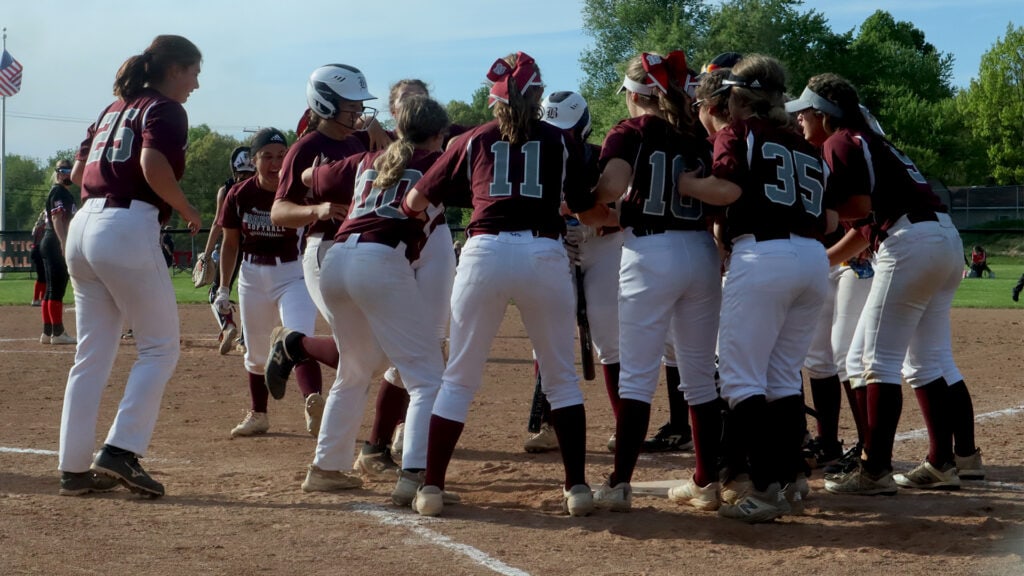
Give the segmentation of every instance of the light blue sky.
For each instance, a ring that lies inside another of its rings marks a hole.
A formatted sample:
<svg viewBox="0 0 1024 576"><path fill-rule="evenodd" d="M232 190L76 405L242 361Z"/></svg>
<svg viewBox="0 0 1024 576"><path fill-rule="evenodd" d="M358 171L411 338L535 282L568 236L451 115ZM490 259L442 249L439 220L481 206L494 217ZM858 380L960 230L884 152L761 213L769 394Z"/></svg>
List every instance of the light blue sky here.
<svg viewBox="0 0 1024 576"><path fill-rule="evenodd" d="M549 90L576 89L582 76L578 55L591 44L581 30L580 2L564 0L519 0L513 10L510 3L491 0L382 0L375 2L343 0L267 1L194 0L117 2L110 0L10 0L18 7L0 12L0 25L8 29L7 49L24 65L22 93L7 99L6 151L43 160L55 151L79 145L91 120L112 100L111 87L117 69L126 58L143 50L157 33L183 34L197 44L204 56L201 85L186 105L192 124L206 123L216 131L242 138L246 127L273 126L292 129L305 106L304 85L309 73L319 65L336 61L357 66L367 75L370 91L381 99L367 104L386 109L387 86L403 77L418 77L428 81L437 100L468 99L495 58L520 49L532 55L540 64ZM965 87L976 74L981 57L1005 31L1008 23L1024 24L1024 3L1020 0L901 0L897 2L807 0L804 7L824 13L836 31L852 30L877 8L888 10L896 19L912 21L939 50L955 55L954 84Z"/></svg>

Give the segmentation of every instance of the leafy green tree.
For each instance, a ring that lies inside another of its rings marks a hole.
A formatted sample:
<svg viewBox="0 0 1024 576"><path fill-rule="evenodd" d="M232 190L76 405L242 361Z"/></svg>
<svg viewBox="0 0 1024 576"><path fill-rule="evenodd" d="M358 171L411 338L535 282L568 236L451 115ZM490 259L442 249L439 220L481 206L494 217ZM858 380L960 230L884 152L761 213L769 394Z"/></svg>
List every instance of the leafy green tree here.
<svg viewBox="0 0 1024 576"><path fill-rule="evenodd" d="M476 126L487 122L493 119L491 111L487 105L489 90L488 85L481 85L478 89L473 92L470 103L457 100L453 100L448 103L446 108L451 123L466 126Z"/></svg>
<svg viewBox="0 0 1024 576"><path fill-rule="evenodd" d="M232 149L242 144L234 138L212 131L207 125L203 124L189 128L189 148L186 154L186 169L181 182L181 187L190 201L201 213L204 227L210 227L216 210L215 202L217 189L231 176L230 165L230 156ZM177 227L183 224L176 214L172 220L171 225Z"/></svg>
<svg viewBox="0 0 1024 576"><path fill-rule="evenodd" d="M45 168L34 159L18 155L7 155L5 167L5 197L4 230L30 230L43 207L51 185L52 164Z"/></svg>
<svg viewBox="0 0 1024 576"><path fill-rule="evenodd" d="M1024 184L1024 27L1014 27L1012 23L1007 26L1006 36L996 41L990 50L983 55L978 78L972 80L969 88L961 93L957 99L957 109L964 117L969 119L972 133L981 142L986 154L992 179L999 184Z"/></svg>

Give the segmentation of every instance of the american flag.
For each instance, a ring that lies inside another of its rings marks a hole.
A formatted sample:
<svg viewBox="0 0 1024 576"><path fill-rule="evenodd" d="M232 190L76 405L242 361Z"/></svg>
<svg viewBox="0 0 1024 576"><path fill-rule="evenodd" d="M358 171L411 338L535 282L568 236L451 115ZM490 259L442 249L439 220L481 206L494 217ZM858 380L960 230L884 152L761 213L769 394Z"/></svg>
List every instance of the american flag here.
<svg viewBox="0 0 1024 576"><path fill-rule="evenodd" d="M0 60L0 96L6 97L14 95L20 91L22 76L22 65L10 55L8 51L5 49Z"/></svg>

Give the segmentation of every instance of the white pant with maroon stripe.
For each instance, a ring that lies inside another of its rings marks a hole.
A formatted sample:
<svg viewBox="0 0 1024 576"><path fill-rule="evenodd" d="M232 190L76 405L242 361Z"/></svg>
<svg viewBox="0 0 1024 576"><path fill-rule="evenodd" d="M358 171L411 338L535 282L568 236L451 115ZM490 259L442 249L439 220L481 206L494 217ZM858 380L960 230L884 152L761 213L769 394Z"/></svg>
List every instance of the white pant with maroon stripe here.
<svg viewBox="0 0 1024 576"><path fill-rule="evenodd" d="M297 260L289 262L279 262L275 265L257 264L243 259L240 269L238 284L239 304L243 335L246 343L244 362L246 370L253 374L263 374L270 347L270 334L277 325L306 334L312 334L315 328L316 310L303 281L302 264Z"/></svg>
<svg viewBox="0 0 1024 576"><path fill-rule="evenodd" d="M131 368L117 414L104 442L142 456L147 451L156 422L165 385L172 375L180 354L179 321L174 291L159 244L158 208L145 202L133 201L129 208L104 207L105 199L88 199L70 222L66 247L66 258L75 296L78 343L74 364L68 377L61 420L59 469L68 472L86 472L92 462L99 408L102 394L107 385L120 344L120 337L124 324L133 329L138 359Z"/></svg>
<svg viewBox="0 0 1024 576"><path fill-rule="evenodd" d="M816 323L828 293L828 262L824 246L819 241L794 235L788 239L756 241L751 234L735 239L723 291L719 343L721 394L732 408L751 396L764 395L769 402L802 393L801 367L808 352Z"/></svg>
<svg viewBox="0 0 1024 576"><path fill-rule="evenodd" d="M328 312L328 318L341 356L339 370L327 398L313 464L325 470L351 470L353 461L353 451L365 407L372 376L386 367L388 360L400 371L410 398L405 424L402 468L426 468L427 434L432 406L440 386L444 363L431 316L425 312L429 307L405 254L405 244L395 248L371 242L359 243L357 234L342 243L335 243L328 251L322 264L321 290Z"/></svg>
<svg viewBox="0 0 1024 576"><path fill-rule="evenodd" d="M634 236L630 228L626 233L621 262L619 298L621 372L619 383L619 398L641 401L650 404L656 391L663 353L670 335L674 333L674 351L685 399L692 405L704 404L718 398L714 377L715 367L714 358L721 297L718 254L712 237L707 231L672 231L640 237Z"/></svg>
<svg viewBox="0 0 1024 576"><path fill-rule="evenodd" d="M554 410L584 403L574 364L574 297L567 256L560 240L534 237L529 230L494 235L480 234L468 239L461 254L452 295L452 319L449 362L444 374L443 384L433 408L433 414L458 422L464 422L474 395L482 383L483 372L489 351L510 300L517 306L537 357L544 391Z"/></svg>

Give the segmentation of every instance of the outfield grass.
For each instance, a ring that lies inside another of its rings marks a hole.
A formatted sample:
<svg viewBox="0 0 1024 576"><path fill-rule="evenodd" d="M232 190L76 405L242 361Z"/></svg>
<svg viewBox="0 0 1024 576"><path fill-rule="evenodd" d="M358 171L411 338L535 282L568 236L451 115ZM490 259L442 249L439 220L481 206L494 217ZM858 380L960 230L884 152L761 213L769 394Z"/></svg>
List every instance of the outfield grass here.
<svg viewBox="0 0 1024 576"><path fill-rule="evenodd" d="M1021 259L1004 256L991 256L989 260L989 265L995 273L995 278L968 278L963 281L954 300L954 307L973 308L1013 308L1024 305L1013 302L1011 298L1012 289L1024 271L1024 263ZM0 283L0 305L25 305L30 303L33 289L33 281L28 273L6 273ZM197 289L193 288L190 275L178 271L172 277L179 303L208 303L208 287ZM64 301L70 303L73 299L70 287Z"/></svg>

